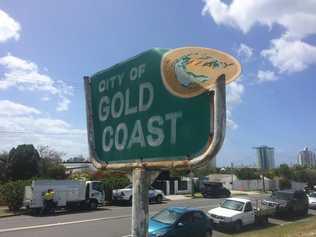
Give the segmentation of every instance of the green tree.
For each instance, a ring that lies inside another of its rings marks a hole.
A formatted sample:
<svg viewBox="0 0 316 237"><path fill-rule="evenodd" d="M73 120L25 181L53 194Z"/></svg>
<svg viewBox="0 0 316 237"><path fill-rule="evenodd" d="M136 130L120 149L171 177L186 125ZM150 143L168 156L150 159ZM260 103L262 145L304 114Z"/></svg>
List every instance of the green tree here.
<svg viewBox="0 0 316 237"><path fill-rule="evenodd" d="M39 175L40 173L39 165L40 163L40 157L38 152L34 147L33 145L29 145L23 144L24 145L19 145L15 148L12 148L9 153L8 176L9 179L14 180L22 180L31 179L31 178Z"/></svg>
<svg viewBox="0 0 316 237"><path fill-rule="evenodd" d="M279 177L282 177L287 179L291 179L293 174L290 168L287 164L281 164L279 168L276 169L276 172Z"/></svg>
<svg viewBox="0 0 316 237"><path fill-rule="evenodd" d="M67 161L65 162L71 163L82 162L86 162L87 160L81 155L76 156L78 157L74 157L67 159Z"/></svg>
<svg viewBox="0 0 316 237"><path fill-rule="evenodd" d="M257 169L251 168L239 168L241 169L237 169L236 168L235 173L238 178L238 179L243 180L259 179L260 177L260 175Z"/></svg>
<svg viewBox="0 0 316 237"><path fill-rule="evenodd" d="M285 178L280 178L279 181L279 189L281 190L290 189L291 187L291 181L290 183L289 179Z"/></svg>
<svg viewBox="0 0 316 237"><path fill-rule="evenodd" d="M8 171L7 173L8 169L9 159L9 154L7 152L4 152L0 153L0 183L5 182L7 181L8 177Z"/></svg>
<svg viewBox="0 0 316 237"><path fill-rule="evenodd" d="M63 179L67 177L66 174L66 169L62 164L62 157L66 154L62 152L59 152L48 146L39 146L38 149L40 157L40 164L39 162L40 168L40 176L44 178Z"/></svg>
<svg viewBox="0 0 316 237"><path fill-rule="evenodd" d="M7 204L10 211L16 211L20 209L22 207L24 194L25 186L30 185L31 181L21 180L17 180L19 181L13 181L7 182L7 183L0 186L1 199Z"/></svg>
<svg viewBox="0 0 316 237"><path fill-rule="evenodd" d="M66 169L63 165L59 164L53 164L48 167L47 172L45 177L55 179L66 179L67 177L66 173Z"/></svg>

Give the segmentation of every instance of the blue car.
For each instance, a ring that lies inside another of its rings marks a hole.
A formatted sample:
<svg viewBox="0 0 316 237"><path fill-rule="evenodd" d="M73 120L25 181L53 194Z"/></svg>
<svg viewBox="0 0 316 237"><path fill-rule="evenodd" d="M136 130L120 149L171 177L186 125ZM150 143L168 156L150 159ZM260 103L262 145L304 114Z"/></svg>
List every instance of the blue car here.
<svg viewBox="0 0 316 237"><path fill-rule="evenodd" d="M212 229L211 224L208 217L201 210L193 208L177 207L171 207L164 209L149 219L149 237L208 237L212 236Z"/></svg>

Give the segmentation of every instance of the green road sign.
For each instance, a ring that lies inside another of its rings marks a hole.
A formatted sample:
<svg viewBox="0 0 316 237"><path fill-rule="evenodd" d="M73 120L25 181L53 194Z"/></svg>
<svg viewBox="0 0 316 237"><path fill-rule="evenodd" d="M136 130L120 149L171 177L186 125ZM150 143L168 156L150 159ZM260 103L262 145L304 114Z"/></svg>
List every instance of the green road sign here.
<svg viewBox="0 0 316 237"><path fill-rule="evenodd" d="M216 80L204 69L215 70L231 70L233 66L228 63L205 55L205 49L201 51L197 50L180 52L175 52L165 49L153 49L145 52L105 70L99 72L89 78L86 87L86 92L88 107L88 120L90 120L89 133L89 144L96 161L102 163L130 163L138 160L147 161L180 160L200 154L209 144L209 136L212 131L211 125L212 117L209 94L205 93L212 85L211 80Z"/></svg>

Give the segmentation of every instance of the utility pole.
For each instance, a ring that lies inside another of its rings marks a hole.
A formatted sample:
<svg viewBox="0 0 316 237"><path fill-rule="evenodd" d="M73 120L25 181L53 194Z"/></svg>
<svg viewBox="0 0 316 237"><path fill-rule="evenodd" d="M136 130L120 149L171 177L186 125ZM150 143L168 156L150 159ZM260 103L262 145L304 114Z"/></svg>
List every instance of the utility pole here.
<svg viewBox="0 0 316 237"><path fill-rule="evenodd" d="M148 199L149 183L150 179L149 174L145 169L146 168L140 167L142 168L134 168L132 172L132 178L133 182L132 195L132 229L131 231L132 237L147 237L148 235L148 207L149 197Z"/></svg>
<svg viewBox="0 0 316 237"><path fill-rule="evenodd" d="M263 192L266 192L265 187L264 174L264 170L263 168L261 174L262 172L262 182Z"/></svg>
<svg viewBox="0 0 316 237"><path fill-rule="evenodd" d="M231 186L233 191L233 183L234 171L233 173L234 168L234 164L235 163L231 162Z"/></svg>

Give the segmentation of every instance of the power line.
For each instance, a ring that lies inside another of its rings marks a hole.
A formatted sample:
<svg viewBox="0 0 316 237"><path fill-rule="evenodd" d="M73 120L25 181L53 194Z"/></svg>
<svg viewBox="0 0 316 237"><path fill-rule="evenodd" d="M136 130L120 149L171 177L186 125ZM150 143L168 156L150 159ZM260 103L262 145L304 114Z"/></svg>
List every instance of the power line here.
<svg viewBox="0 0 316 237"><path fill-rule="evenodd" d="M71 135L69 136L76 135L82 135L86 136L86 134L82 132L58 132L60 133L47 132L29 131L18 131L0 130L0 135L3 134L11 135L15 134L28 135L32 134L35 135L41 135L54 136L58 136Z"/></svg>

